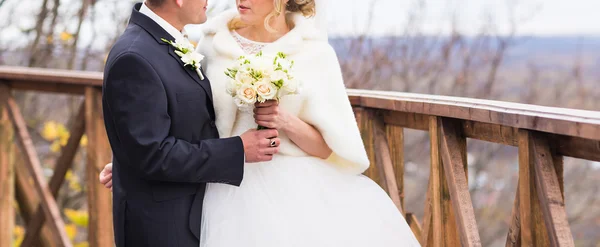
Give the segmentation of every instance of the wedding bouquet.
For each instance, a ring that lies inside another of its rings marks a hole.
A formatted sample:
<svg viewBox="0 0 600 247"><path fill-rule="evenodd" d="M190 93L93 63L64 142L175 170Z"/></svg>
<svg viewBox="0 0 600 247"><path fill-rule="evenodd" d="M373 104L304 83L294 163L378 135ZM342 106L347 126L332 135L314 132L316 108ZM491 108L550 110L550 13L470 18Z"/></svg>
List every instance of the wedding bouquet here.
<svg viewBox="0 0 600 247"><path fill-rule="evenodd" d="M278 100L287 95L294 95L299 93L300 89L300 83L293 75L293 69L294 61L288 59L286 55L280 52L273 56L263 54L260 51L257 55L247 57L243 55L235 61L234 65L226 70L225 73L230 79L226 88L228 94L232 96L239 109L247 112L251 111L257 102L263 103L268 100Z"/></svg>

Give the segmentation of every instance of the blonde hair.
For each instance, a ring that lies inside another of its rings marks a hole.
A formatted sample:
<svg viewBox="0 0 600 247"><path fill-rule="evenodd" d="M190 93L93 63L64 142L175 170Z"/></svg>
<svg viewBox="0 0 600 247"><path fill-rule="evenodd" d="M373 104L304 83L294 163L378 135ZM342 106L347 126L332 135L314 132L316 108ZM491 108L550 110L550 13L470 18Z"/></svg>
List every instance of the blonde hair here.
<svg viewBox="0 0 600 247"><path fill-rule="evenodd" d="M264 21L264 25L267 31L272 32L277 32L269 24L272 19L282 14L291 13L300 13L306 17L312 17L316 14L315 4L315 0L289 0L285 6L284 4L285 0L273 0L274 9L271 13L267 15ZM238 16L228 23L228 29L233 30L238 29L246 26ZM292 24L288 16L286 16L286 23Z"/></svg>

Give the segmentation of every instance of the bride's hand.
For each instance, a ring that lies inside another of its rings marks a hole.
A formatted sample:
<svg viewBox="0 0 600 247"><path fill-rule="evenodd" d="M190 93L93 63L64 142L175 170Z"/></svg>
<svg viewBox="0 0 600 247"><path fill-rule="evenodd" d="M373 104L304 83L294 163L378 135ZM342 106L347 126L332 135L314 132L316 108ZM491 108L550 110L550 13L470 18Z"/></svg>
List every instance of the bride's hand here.
<svg viewBox="0 0 600 247"><path fill-rule="evenodd" d="M274 100L270 100L263 103L255 103L254 115L255 121L258 125L273 129L284 130L289 123L290 117L286 112L280 109L278 105L278 101Z"/></svg>
<svg viewBox="0 0 600 247"><path fill-rule="evenodd" d="M112 163L108 163L100 173L99 175L99 179L100 183L104 185L105 187L110 189L112 192Z"/></svg>

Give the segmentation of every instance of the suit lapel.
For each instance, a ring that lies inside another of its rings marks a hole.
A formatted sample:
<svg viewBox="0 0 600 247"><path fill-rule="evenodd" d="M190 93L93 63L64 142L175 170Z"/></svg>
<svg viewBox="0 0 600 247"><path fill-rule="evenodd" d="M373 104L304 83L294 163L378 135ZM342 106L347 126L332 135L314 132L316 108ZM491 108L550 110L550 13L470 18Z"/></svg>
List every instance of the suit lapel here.
<svg viewBox="0 0 600 247"><path fill-rule="evenodd" d="M168 51L171 56L179 63L190 77L197 83L202 87L209 97L212 102L212 93L209 81L208 80L205 75L203 80L201 80L201 79L197 72L190 67L189 66L185 66L180 57L175 53L175 49L173 46L169 45ZM201 72L204 76L205 74L200 67Z"/></svg>

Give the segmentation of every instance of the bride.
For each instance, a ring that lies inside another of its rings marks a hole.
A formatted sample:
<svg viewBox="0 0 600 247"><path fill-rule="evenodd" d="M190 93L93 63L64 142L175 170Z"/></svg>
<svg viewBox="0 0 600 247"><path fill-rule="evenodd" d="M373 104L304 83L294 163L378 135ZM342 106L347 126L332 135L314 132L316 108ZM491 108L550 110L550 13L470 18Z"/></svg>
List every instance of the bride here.
<svg viewBox="0 0 600 247"><path fill-rule="evenodd" d="M243 182L239 187L215 183L208 184L203 209L200 247L246 247L339 246L350 247L379 246L420 246L401 214L385 192L375 182L360 174L368 168L369 163L343 82L337 56L328 42L322 25L312 17L319 11L326 0L236 0L238 10L225 12L203 26L204 38L197 48L205 57L204 69L211 82L217 126L221 138L235 136L259 125L280 130L280 152L269 162L249 164L245 166ZM284 52L295 62L295 77L303 82L302 92L298 95L283 97L280 101L257 104L253 113L238 110L232 97L226 93L227 76L223 73L240 56L256 54L261 51L265 54ZM107 165L105 172L111 169Z"/></svg>

